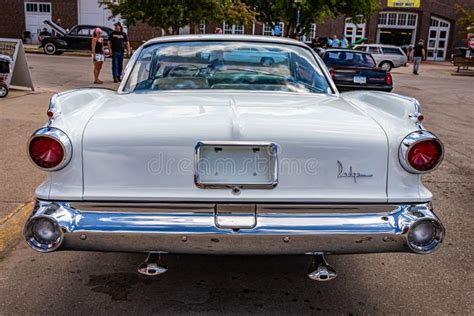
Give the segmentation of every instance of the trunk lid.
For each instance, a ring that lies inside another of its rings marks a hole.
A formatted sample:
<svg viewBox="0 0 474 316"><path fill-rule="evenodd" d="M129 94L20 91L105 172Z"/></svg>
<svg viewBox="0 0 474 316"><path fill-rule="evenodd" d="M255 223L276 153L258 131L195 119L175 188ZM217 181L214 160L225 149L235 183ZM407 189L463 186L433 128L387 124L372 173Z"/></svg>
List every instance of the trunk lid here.
<svg viewBox="0 0 474 316"><path fill-rule="evenodd" d="M387 146L386 134L375 121L341 98L322 95L298 95L283 93L255 92L187 92L183 91L152 94L119 95L110 100L97 111L86 127L83 136L84 200L192 201L256 201L343 202L386 202ZM194 182L194 170L195 148L199 141L220 141L271 142L279 145L278 185L271 189L244 189L238 195L228 189L198 188ZM370 175L370 177L353 177L358 173Z"/></svg>
<svg viewBox="0 0 474 316"><path fill-rule="evenodd" d="M385 84L386 71L381 69L371 68L342 68L334 67L334 75L335 73L334 81L345 83L354 83L354 77L365 77L368 84Z"/></svg>

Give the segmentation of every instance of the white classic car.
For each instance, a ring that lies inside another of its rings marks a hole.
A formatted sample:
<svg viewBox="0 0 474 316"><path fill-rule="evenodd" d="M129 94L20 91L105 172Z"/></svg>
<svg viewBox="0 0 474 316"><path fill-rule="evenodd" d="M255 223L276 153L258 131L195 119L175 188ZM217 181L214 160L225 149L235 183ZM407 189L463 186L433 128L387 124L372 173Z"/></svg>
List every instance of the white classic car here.
<svg viewBox="0 0 474 316"><path fill-rule="evenodd" d="M309 254L314 259L309 278L316 280L330 280L336 276L335 270L325 261L324 255L388 252L407 252L426 254L438 249L444 237L444 228L431 207L432 194L421 182L422 174L434 170L443 159L443 145L436 136L423 128L420 106L413 98L381 92L361 91L339 94L322 60L305 44L285 38L248 36L202 35L194 36L164 37L147 42L131 58L119 91L103 89L77 89L55 95L50 102L48 123L34 133L28 143L28 155L36 166L47 172L46 180L36 189L36 206L24 229L26 241L34 249L41 252L64 250L139 252L150 254L138 270L145 274L158 274L166 271L157 255L165 253L220 254ZM275 63L264 63L243 57L240 61L225 59L224 50L250 50L269 51ZM202 52L212 52L212 60Z"/></svg>

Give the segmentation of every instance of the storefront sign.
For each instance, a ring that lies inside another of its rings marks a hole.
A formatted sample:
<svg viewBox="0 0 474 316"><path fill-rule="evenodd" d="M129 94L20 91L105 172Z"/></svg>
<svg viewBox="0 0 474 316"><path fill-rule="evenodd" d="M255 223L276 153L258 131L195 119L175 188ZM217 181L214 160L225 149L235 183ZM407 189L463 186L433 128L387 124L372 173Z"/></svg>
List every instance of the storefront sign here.
<svg viewBox="0 0 474 316"><path fill-rule="evenodd" d="M387 0L387 7L404 8L419 8L421 0Z"/></svg>
<svg viewBox="0 0 474 316"><path fill-rule="evenodd" d="M34 90L33 84L27 63L22 41L19 39L4 38L0 38L0 55L5 55L9 57L12 61L12 67L11 72L6 78L6 82L7 86L12 85L30 88Z"/></svg>

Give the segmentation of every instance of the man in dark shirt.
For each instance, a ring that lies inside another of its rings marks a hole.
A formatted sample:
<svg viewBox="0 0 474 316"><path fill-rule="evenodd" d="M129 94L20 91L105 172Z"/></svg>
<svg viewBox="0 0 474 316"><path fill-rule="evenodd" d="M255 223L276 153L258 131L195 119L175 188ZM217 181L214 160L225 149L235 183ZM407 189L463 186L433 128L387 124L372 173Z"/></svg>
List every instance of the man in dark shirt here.
<svg viewBox="0 0 474 316"><path fill-rule="evenodd" d="M115 29L109 36L108 45L109 49L112 54L112 68L113 78L114 82L120 82L121 80L123 65L124 54L125 48L129 56L131 52L130 45L127 35L122 30L122 26L120 22L114 23Z"/></svg>
<svg viewBox="0 0 474 316"><path fill-rule="evenodd" d="M423 40L419 40L417 44L414 46L413 53L413 58L414 62L413 69L413 74L418 75L419 68L421 63L422 59L425 59L425 53L424 44Z"/></svg>
<svg viewBox="0 0 474 316"><path fill-rule="evenodd" d="M48 28L43 28L43 30L39 33L38 38L41 43L42 41L45 37L47 37L51 36L51 33L46 29Z"/></svg>

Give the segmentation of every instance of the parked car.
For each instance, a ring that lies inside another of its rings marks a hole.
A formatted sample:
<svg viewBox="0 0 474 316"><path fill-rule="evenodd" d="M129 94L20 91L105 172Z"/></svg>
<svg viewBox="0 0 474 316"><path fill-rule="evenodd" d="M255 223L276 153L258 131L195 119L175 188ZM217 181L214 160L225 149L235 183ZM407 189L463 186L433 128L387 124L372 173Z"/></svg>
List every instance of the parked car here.
<svg viewBox="0 0 474 316"><path fill-rule="evenodd" d="M9 56L1 54L0 55L0 98L6 97L7 96L9 91L9 87L7 83L8 76L10 75L11 71L12 64L12 60Z"/></svg>
<svg viewBox="0 0 474 316"><path fill-rule="evenodd" d="M98 27L102 29L103 33L102 36L104 40L104 46L105 54L109 56L107 45L108 37L113 30L105 26L89 25L76 25L69 31L67 31L55 23L49 20L45 20L44 23L50 26L54 30L57 35L55 36L47 36L43 37L40 44L40 48L43 48L44 52L49 55L59 55L67 51L91 51L92 39L94 31Z"/></svg>
<svg viewBox="0 0 474 316"><path fill-rule="evenodd" d="M137 268L141 274L154 275L166 272L157 254L175 253L200 254L309 254L314 258L309 278L324 282L334 278L337 272L324 260L327 255L389 252L431 253L439 248L444 236L444 229L431 204L432 194L422 183L421 175L434 170L443 160L443 145L437 136L422 127L420 105L415 99L385 92L361 91L339 93L323 61L304 43L287 38L226 35L188 35L162 37L148 41L132 57L118 91L86 88L67 91L53 96L49 106L47 124L33 133L28 143L28 154L33 164L47 173L46 179L36 190L36 204L24 230L26 240L33 249L44 253L63 250L108 251L149 253L148 259ZM200 52L235 48L250 49L257 47L287 56L288 63L266 64L245 59L214 65Z"/></svg>
<svg viewBox="0 0 474 316"><path fill-rule="evenodd" d="M453 65L454 63L454 59L457 57L470 57L471 53L469 48L467 47L456 47L453 49L453 53L451 55L450 61Z"/></svg>
<svg viewBox="0 0 474 316"><path fill-rule="evenodd" d="M314 47L313 49L315 53L319 55L321 57L323 56L326 50L325 48L319 47Z"/></svg>
<svg viewBox="0 0 474 316"><path fill-rule="evenodd" d="M403 50L399 47L395 46L378 44L365 44L363 45L358 45L354 46L354 49L371 53L375 61L379 67L385 70L389 71L393 68L407 65L408 60L407 56Z"/></svg>
<svg viewBox="0 0 474 316"><path fill-rule="evenodd" d="M281 52L269 50L264 48L258 47L249 48L245 47L243 48L239 47L237 48L232 48L224 50L216 50L204 52L201 53L201 57L209 59L211 61L218 59L222 59L223 63L224 62L248 63L246 62L254 63L279 63L287 61L287 54L282 54Z"/></svg>
<svg viewBox="0 0 474 316"><path fill-rule="evenodd" d="M376 63L370 53L355 50L341 49L328 49L323 56L323 60L330 70L332 78L337 87L340 91L357 90L376 90L390 92L393 87L393 80L390 72L377 67Z"/></svg>

